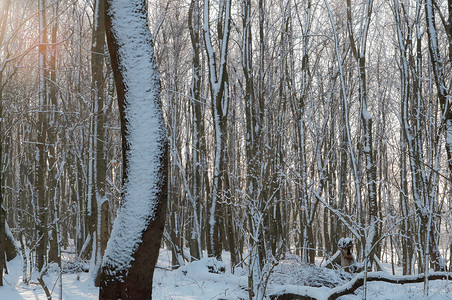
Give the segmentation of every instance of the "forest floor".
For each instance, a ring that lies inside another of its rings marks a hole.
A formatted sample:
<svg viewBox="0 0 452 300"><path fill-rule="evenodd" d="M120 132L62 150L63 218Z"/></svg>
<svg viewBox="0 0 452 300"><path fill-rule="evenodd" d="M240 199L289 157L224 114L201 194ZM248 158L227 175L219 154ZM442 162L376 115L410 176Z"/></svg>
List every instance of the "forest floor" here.
<svg viewBox="0 0 452 300"><path fill-rule="evenodd" d="M167 250L161 250L154 278L153 299L195 300L200 299L220 299L225 300L248 299L247 287L248 283L247 270L236 268L234 274L230 273L229 254L225 252L224 257L225 264L220 263L215 266L227 268L224 273L217 274L208 272L208 266L212 266L212 260L205 258L200 261L191 263L176 270L171 269L171 252ZM302 293L322 298L327 294L330 288L344 284L350 280L351 275L340 271L313 266L301 264L296 256L288 256L273 269L268 283L267 295L275 294L282 292L298 294ZM33 273L28 286L22 282L22 258L17 258L8 263L8 272L4 278L4 286L0 288L0 300L6 300L27 299L34 300L46 299L45 293L37 279L37 274ZM63 261L62 293L63 299L72 300L98 299L98 292L88 272L82 272L89 267L86 263L80 267L71 260L69 255ZM401 285L378 282L368 282L367 299L386 300L424 299L423 283ZM442 300L452 300L452 280L429 281L429 294L427 299ZM52 299L59 299L59 269L51 266L43 278L51 294ZM363 289L361 286L353 295L341 296L340 300L355 300L362 299ZM387 271L391 273L391 266L387 265Z"/></svg>

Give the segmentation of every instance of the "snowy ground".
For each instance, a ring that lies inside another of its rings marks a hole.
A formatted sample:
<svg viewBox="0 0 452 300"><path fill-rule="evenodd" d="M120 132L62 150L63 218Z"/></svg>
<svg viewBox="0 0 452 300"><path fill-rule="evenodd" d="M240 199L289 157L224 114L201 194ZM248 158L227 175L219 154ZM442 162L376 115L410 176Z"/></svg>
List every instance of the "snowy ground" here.
<svg viewBox="0 0 452 300"><path fill-rule="evenodd" d="M37 274L33 274L28 286L22 282L22 258L17 258L7 264L9 273L4 276L4 286L0 288L0 299L10 300L23 299L30 300L47 299L43 290L37 279ZM79 274L75 273L63 274L63 299L71 300L94 299L98 299L98 289L94 286L87 273L83 272ZM52 291L52 299L59 299L59 272L51 270L43 278L50 291ZM76 280L78 276L80 276L80 280Z"/></svg>
<svg viewBox="0 0 452 300"><path fill-rule="evenodd" d="M222 274L215 274L207 272L207 267L210 263L209 259L204 259L187 265L176 270L171 270L169 263L171 256L170 251L162 250L154 278L154 284L153 299L191 300L198 299L248 299L248 294L246 290L248 281L246 271L239 268L232 275L228 263L228 253L224 255L226 272ZM283 291L294 293L301 293L308 292L314 296L323 297L331 287L343 284L348 281L347 274L327 269L303 265L294 257L289 257L274 268L268 286L267 295ZM22 261L20 257L8 263L9 274L5 275L4 286L0 288L0 300L31 299L46 299L45 294L33 273L29 286L22 283ZM382 300L391 299L398 300L413 299L423 299L423 283L403 285L371 282L368 286L368 299ZM87 272L76 273L72 271L63 274L63 299L73 300L98 299L98 290L94 286ZM448 299L452 300L452 281L430 281L429 295L427 299L444 300ZM59 283L57 270L51 269L44 279L54 299L59 299ZM357 291L355 295L343 296L340 300L355 300L362 299L362 288Z"/></svg>

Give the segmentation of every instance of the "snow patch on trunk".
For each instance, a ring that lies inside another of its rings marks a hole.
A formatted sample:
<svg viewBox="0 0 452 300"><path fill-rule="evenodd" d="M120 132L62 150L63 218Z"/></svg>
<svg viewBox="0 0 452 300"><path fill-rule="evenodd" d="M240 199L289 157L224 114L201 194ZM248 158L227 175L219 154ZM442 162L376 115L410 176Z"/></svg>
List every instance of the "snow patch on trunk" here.
<svg viewBox="0 0 452 300"><path fill-rule="evenodd" d="M132 256L140 244L142 233L151 220L155 219L157 195L161 178L160 159L165 142L165 136L160 104L160 92L159 77L152 46L152 37L148 27L147 20L142 18L142 1L136 0L113 0L108 13L112 16L112 27L118 43L118 55L126 89L125 99L126 107L125 114L129 151L125 154L128 166L128 175L123 187L123 200L106 249L103 265L110 265L115 273L128 269L133 260Z"/></svg>

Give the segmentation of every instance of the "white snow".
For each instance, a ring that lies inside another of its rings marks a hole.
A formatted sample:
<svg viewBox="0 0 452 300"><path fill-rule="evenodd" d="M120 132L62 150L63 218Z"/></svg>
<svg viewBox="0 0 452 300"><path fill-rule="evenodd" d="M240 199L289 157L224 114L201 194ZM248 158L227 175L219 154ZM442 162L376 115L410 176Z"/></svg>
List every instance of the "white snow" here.
<svg viewBox="0 0 452 300"><path fill-rule="evenodd" d="M446 121L446 144L449 145L450 149L452 149L452 119L450 119Z"/></svg>
<svg viewBox="0 0 452 300"><path fill-rule="evenodd" d="M338 247L341 248L345 248L351 246L349 245L353 245L353 239L349 237L345 238L341 238L338 242Z"/></svg>
<svg viewBox="0 0 452 300"><path fill-rule="evenodd" d="M94 24L93 23L94 30L95 32L98 28L98 24L99 12L99 5L100 1L99 0L95 0L95 4L94 13L95 15L93 16ZM94 48L96 45L96 41L93 45Z"/></svg>
<svg viewBox="0 0 452 300"><path fill-rule="evenodd" d="M367 107L364 107L362 111L362 115L365 120L368 121L372 119L372 117L368 110L367 111Z"/></svg>
<svg viewBox="0 0 452 300"><path fill-rule="evenodd" d="M23 299L29 300L47 299L43 290L36 278L37 272L33 274L29 285L24 284L22 281L22 258L18 257L7 264L9 273L4 276L4 286L0 288L0 299L10 300ZM98 299L98 290L93 284L88 273L80 273L80 280L77 280L78 273L64 274L63 272L63 299L68 300L79 300ZM58 280L59 282L59 273L56 268L50 268L48 274L43 277L44 281L51 292L52 299L59 299Z"/></svg>
<svg viewBox="0 0 452 300"><path fill-rule="evenodd" d="M155 217L155 203L151 200L155 198L160 178L159 167L159 155L163 146L164 129L160 109L159 78L155 61L149 58L154 57L153 50L150 46L152 38L146 22L142 17L141 11L136 7L140 7L141 1L117 0L112 2L110 12L113 17L112 22L119 47L119 57L122 62L122 70L127 91L126 96L127 108L125 113L128 124L128 130L130 151L127 155L129 166L128 178L124 185L124 197L107 246L103 264L113 266L117 272L128 269L132 260L132 255L141 240L141 234L147 223Z"/></svg>
<svg viewBox="0 0 452 300"><path fill-rule="evenodd" d="M199 261L190 263L176 270L171 270L171 252L166 249L161 250L154 277L153 294L153 299L182 299L186 300L221 299L233 300L240 299L248 299L247 287L248 283L247 269L237 267L233 275L230 269L230 257L228 252L223 252L224 263L219 262L212 258L204 258ZM290 255L275 267L270 278L266 295L277 293L286 293L305 294L322 299L326 299L330 292L333 285L344 285L351 279L351 275L342 271L337 271L310 265L301 264L295 255ZM43 289L37 282L35 273L29 286L22 283L22 259L18 258L8 263L9 274L5 275L5 284L0 289L0 299L14 300L25 299L42 300L46 299ZM419 300L423 299L423 283L401 285L378 282L368 282L367 299L378 300L390 299L395 300ZM63 300L87 300L98 299L98 290L93 284L88 273L65 273L63 275ZM429 282L429 299L438 300L452 299L452 281L438 280ZM58 268L50 268L44 280L51 291L55 285L52 295L52 299L59 299L58 288ZM362 299L362 287L352 295L341 296L339 300L354 300ZM218 267L226 267L225 273L216 274L208 272L208 266L214 264ZM395 277L386 273L380 273L384 277ZM390 266L385 265L386 270L390 271ZM63 260L63 268L65 265L68 260ZM80 280L76 280L79 274Z"/></svg>

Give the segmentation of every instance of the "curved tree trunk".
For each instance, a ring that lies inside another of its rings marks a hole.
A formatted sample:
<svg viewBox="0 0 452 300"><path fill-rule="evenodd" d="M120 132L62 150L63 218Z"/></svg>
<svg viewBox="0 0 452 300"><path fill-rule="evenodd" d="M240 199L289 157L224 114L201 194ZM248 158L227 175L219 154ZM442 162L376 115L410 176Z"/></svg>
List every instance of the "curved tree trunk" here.
<svg viewBox="0 0 452 300"><path fill-rule="evenodd" d="M153 40L148 27L146 0L108 0L106 4L106 27L107 39L117 91L120 114L124 172L123 179L122 203L109 240L103 261L99 299L152 299L152 282L154 269L157 259L165 222L167 178L167 143L160 100L160 82L153 49Z"/></svg>

